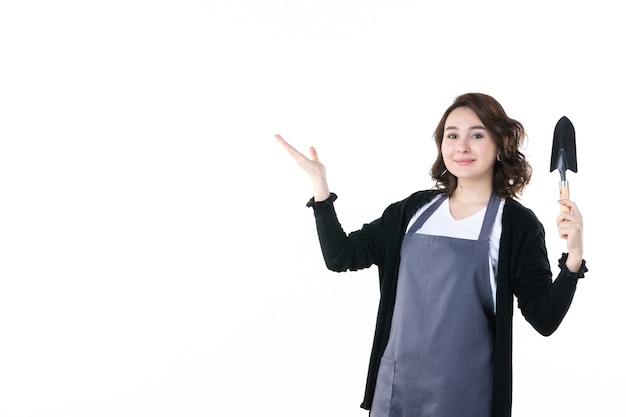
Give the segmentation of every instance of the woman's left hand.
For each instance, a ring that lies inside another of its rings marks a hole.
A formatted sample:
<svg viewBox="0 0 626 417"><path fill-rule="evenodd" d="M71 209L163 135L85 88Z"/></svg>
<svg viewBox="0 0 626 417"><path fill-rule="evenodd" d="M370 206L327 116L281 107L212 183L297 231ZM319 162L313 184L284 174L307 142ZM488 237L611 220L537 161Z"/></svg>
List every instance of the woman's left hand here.
<svg viewBox="0 0 626 417"><path fill-rule="evenodd" d="M567 268L572 272L578 272L582 264L583 256L583 218L576 204L568 199L557 200L560 205L568 206L569 210L561 212L557 218L557 225L560 237L566 240L567 244L567 249L569 254L566 263Z"/></svg>

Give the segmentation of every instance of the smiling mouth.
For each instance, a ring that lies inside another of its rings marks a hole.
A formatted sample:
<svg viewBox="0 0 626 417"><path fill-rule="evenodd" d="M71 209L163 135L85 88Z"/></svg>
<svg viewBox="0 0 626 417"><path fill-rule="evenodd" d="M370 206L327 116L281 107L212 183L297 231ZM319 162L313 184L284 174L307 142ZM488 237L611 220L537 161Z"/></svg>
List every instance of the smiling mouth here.
<svg viewBox="0 0 626 417"><path fill-rule="evenodd" d="M470 164L475 161L472 159L459 159L454 161L460 165L466 165Z"/></svg>

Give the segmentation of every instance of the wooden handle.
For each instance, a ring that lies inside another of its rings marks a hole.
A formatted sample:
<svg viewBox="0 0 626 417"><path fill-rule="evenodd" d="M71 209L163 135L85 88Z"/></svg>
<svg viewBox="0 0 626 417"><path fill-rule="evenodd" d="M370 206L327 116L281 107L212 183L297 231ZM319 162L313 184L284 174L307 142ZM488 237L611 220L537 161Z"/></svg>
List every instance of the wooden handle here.
<svg viewBox="0 0 626 417"><path fill-rule="evenodd" d="M569 199L569 188L568 184L562 184L560 187L560 199ZM569 207L561 204L560 206L561 208L561 212L567 212L569 211Z"/></svg>

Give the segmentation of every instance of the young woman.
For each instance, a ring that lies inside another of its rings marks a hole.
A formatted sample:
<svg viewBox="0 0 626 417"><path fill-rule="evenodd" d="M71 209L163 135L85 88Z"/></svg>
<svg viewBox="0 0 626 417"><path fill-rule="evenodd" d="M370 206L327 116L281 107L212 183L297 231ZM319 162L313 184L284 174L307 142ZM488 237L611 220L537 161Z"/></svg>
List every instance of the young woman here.
<svg viewBox="0 0 626 417"><path fill-rule="evenodd" d="M559 235L566 240L568 253L564 253L558 262L560 273L553 281L545 243L544 228L533 213L516 200L530 180L532 169L519 148L526 136L522 124L509 117L495 99L485 94L471 93L459 96L444 113L434 133L438 154L430 173L435 182L434 189L419 191L389 206L378 219L349 234L342 229L334 209L335 194L330 192L324 167L312 146L309 159L276 134L277 139L312 179L314 195L307 205L313 208L322 252L328 268L334 271L356 270L377 265L380 279L380 300L364 400L360 407L371 410L370 417L407 417L510 416L512 393L512 319L514 294L526 320L542 335L550 335L557 329L569 308L579 279L587 271L583 257L583 221L578 207L571 200L558 200L570 209L560 213L556 220Z"/></svg>

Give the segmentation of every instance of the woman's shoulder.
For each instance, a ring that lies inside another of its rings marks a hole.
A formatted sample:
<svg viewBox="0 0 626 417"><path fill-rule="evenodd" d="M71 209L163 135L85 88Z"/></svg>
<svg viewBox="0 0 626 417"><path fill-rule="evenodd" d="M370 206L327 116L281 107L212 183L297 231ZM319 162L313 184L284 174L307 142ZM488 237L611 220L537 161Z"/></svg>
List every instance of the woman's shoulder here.
<svg viewBox="0 0 626 417"><path fill-rule="evenodd" d="M417 191L402 200L396 202L389 205L385 211L386 214L394 213L397 214L407 214L405 213L413 214L420 207L433 199L437 195L441 194L440 190L431 189L429 190L423 190Z"/></svg>
<svg viewBox="0 0 626 417"><path fill-rule="evenodd" d="M529 208L525 206L519 201L513 198L506 198L503 213L503 223L510 222L519 227L528 227L532 225L542 225L534 212Z"/></svg>

